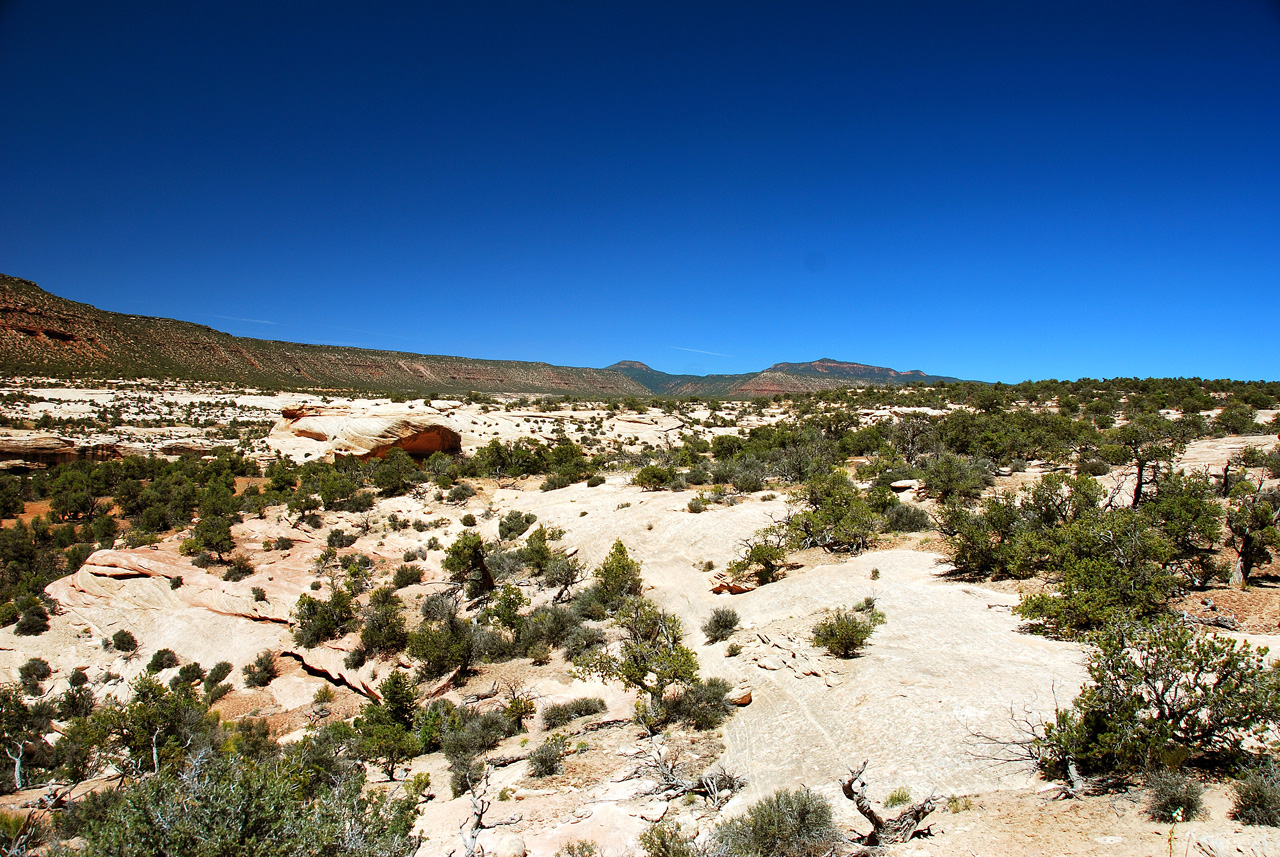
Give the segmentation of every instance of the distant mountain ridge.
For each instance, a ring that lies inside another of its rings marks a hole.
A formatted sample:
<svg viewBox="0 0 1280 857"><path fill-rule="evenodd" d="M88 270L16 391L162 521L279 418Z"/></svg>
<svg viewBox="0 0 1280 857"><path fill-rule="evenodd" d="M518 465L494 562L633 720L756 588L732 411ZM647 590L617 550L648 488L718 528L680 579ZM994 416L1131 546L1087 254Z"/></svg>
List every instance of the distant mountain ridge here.
<svg viewBox="0 0 1280 857"><path fill-rule="evenodd" d="M855 385L955 382L957 378L927 374L917 369L903 372L888 368L823 358L805 363L777 363L760 372L730 375L673 375L656 370L639 361L620 361L606 368L620 372L645 386L656 394L681 396L694 395L730 398L805 392Z"/></svg>
<svg viewBox="0 0 1280 857"><path fill-rule="evenodd" d="M481 359L265 340L234 336L197 323L109 312L53 295L31 281L0 274L0 374L64 377L119 378L148 377L227 382L276 389L323 388L429 393L496 392L597 396L668 395L732 398L804 392L850 385L948 381L957 379L825 359L804 363L778 363L761 372L732 375L671 375L636 361L622 361L604 369L556 366L548 363Z"/></svg>

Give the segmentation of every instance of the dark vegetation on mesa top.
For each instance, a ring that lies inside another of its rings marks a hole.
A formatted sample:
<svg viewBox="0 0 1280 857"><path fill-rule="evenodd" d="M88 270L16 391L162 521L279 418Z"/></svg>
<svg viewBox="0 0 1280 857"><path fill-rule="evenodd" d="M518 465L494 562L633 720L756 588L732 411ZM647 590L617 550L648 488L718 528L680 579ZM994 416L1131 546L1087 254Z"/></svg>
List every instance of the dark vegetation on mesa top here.
<svg viewBox="0 0 1280 857"><path fill-rule="evenodd" d="M122 378L148 377L230 382L276 389L327 388L386 391L495 392L570 394L601 396L693 395L731 398L806 392L862 384L896 384L956 379L828 360L796 364L779 363L761 372L739 375L687 376L662 373L636 362L625 361L604 369L553 366L546 363L479 359L242 338L191 322L110 312L53 295L27 280L0 274L0 372L11 375Z"/></svg>

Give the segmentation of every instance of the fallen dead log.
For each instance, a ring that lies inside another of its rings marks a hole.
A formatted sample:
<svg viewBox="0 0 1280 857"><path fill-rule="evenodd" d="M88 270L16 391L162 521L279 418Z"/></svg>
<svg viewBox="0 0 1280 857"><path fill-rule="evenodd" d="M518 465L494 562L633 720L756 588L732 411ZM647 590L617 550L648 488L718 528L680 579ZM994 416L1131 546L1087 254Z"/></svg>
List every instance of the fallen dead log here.
<svg viewBox="0 0 1280 857"><path fill-rule="evenodd" d="M1181 618L1183 623L1190 625L1221 628L1228 630L1242 630L1240 623L1233 617L1227 614L1208 617L1200 617L1184 611Z"/></svg>

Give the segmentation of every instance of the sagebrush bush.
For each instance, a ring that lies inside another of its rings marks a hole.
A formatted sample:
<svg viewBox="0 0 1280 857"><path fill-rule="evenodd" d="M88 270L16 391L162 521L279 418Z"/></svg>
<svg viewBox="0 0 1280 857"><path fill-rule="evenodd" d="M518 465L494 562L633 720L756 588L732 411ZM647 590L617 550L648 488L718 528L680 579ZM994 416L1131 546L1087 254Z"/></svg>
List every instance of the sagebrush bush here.
<svg viewBox="0 0 1280 857"><path fill-rule="evenodd" d="M722 823L715 829L714 838L735 857L818 857L828 852L841 837L832 820L832 807L827 799L805 788L794 790L780 790L754 804L742 815Z"/></svg>
<svg viewBox="0 0 1280 857"><path fill-rule="evenodd" d="M919 507L904 503L900 503L889 508L884 515L887 530L898 532L918 532L932 529L932 521L927 511Z"/></svg>
<svg viewBox="0 0 1280 857"><path fill-rule="evenodd" d="M729 638L738 627L740 619L738 614L733 608L715 608L710 616L703 624L701 628L709 643L717 643Z"/></svg>
<svg viewBox="0 0 1280 857"><path fill-rule="evenodd" d="M602 698L584 697L569 702L550 705L543 709L541 718L543 730L555 730L578 718L604 712L607 708Z"/></svg>
<svg viewBox="0 0 1280 857"><path fill-rule="evenodd" d="M1274 764L1266 764L1247 773L1232 784L1233 804L1227 816L1231 819L1249 825L1280 827L1280 772Z"/></svg>
<svg viewBox="0 0 1280 857"><path fill-rule="evenodd" d="M574 660L592 648L604 645L606 638L601 630L585 625L580 625L572 631L564 641L564 649L565 657L569 660Z"/></svg>
<svg viewBox="0 0 1280 857"><path fill-rule="evenodd" d="M244 579L254 574L255 569L249 557L243 554L237 553L231 557L227 570L224 572L223 579L230 582L236 582Z"/></svg>
<svg viewBox="0 0 1280 857"><path fill-rule="evenodd" d="M885 615L874 607L874 599L868 598L851 609L838 608L815 626L813 630L813 643L840 658L852 658L864 647L877 626L884 624Z"/></svg>
<svg viewBox="0 0 1280 857"><path fill-rule="evenodd" d="M563 757L568 740L563 735L555 734L546 739L541 745L531 752L528 761L531 776L540 778L550 776L559 773L563 770Z"/></svg>
<svg viewBox="0 0 1280 857"><path fill-rule="evenodd" d="M670 721L679 720L700 732L719 726L734 708L725 698L733 686L723 678L713 677L705 680L695 680L674 697L663 701L663 719Z"/></svg>
<svg viewBox="0 0 1280 857"><path fill-rule="evenodd" d="M652 825L641 834L639 841L644 857L702 857L706 852L698 847L693 836L685 833L675 824L668 820Z"/></svg>
<svg viewBox="0 0 1280 857"><path fill-rule="evenodd" d="M446 496L446 501L453 504L463 503L471 497L475 496L476 492L472 486L465 482L461 482L451 487Z"/></svg>
<svg viewBox="0 0 1280 857"><path fill-rule="evenodd" d="M1199 783L1182 772L1168 769L1158 769L1147 776L1146 785L1148 796L1145 811L1152 820L1164 823L1186 822L1195 819L1203 812L1202 789Z"/></svg>

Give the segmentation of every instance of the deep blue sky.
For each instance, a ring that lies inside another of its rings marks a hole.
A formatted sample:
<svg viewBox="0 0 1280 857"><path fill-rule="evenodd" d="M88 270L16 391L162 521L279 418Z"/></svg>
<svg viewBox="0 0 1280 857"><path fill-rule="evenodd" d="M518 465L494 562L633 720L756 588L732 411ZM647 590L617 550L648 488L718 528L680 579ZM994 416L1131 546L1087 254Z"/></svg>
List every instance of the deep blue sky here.
<svg viewBox="0 0 1280 857"><path fill-rule="evenodd" d="M59 2L0 2L0 270L101 308L195 320L239 335L592 366L635 358L670 372L740 372L822 356L990 380L1129 375L1280 378L1280 6L1273 2L1034 2L511 2Z"/></svg>

